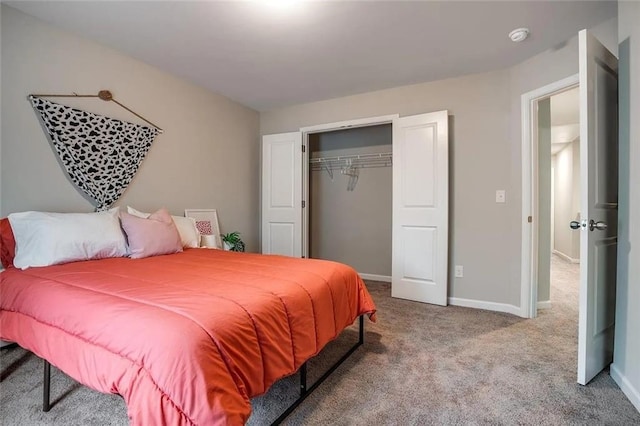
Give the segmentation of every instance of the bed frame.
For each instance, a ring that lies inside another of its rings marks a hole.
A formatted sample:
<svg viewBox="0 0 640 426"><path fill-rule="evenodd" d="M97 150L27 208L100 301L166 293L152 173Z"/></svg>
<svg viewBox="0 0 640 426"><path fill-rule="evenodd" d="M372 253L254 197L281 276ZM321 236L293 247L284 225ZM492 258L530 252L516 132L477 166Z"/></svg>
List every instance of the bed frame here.
<svg viewBox="0 0 640 426"><path fill-rule="evenodd" d="M359 323L359 335L358 340L337 362L330 366L326 372L315 382L309 388L307 384L307 362L303 363L299 370L300 375L299 396L276 420L271 423L271 426L278 425L283 421L321 384L354 352L364 343L364 315L360 315L358 319ZM51 365L48 361L43 359L44 364L43 397L43 406L42 410L47 413L51 408L50 399L50 381L51 377L50 370Z"/></svg>

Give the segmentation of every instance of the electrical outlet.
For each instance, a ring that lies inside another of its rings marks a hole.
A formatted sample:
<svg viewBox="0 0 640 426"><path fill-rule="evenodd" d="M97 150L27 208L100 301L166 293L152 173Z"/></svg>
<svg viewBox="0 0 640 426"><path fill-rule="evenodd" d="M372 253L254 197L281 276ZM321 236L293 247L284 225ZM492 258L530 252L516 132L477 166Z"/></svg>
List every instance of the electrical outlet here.
<svg viewBox="0 0 640 426"><path fill-rule="evenodd" d="M455 277L458 278L463 278L464 274L464 270L462 265L456 265L455 268Z"/></svg>
<svg viewBox="0 0 640 426"><path fill-rule="evenodd" d="M496 190L496 203L505 203L506 201L506 191L504 190Z"/></svg>

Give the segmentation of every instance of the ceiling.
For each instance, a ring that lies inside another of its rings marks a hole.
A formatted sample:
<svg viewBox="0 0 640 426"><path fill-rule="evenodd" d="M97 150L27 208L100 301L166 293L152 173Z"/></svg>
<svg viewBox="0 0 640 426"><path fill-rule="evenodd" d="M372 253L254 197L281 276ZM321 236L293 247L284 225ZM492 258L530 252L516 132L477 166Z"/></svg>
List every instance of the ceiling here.
<svg viewBox="0 0 640 426"><path fill-rule="evenodd" d="M260 111L299 103L315 101L375 90L505 68L562 43L584 28L590 27L617 15L616 2L586 1L483 1L461 2L446 1L412 2L327 1L319 2L262 0L258 1L202 2L182 1L7 1L10 6L87 38L97 41ZM518 45L506 37L512 29L524 26L531 28L531 37Z"/></svg>
<svg viewBox="0 0 640 426"><path fill-rule="evenodd" d="M575 124L579 123L579 89L576 87L558 94L550 96L551 124L553 126Z"/></svg>
<svg viewBox="0 0 640 426"><path fill-rule="evenodd" d="M551 132L551 150L552 156L563 149L568 144L576 140L579 136L579 90L577 86L575 88L550 96Z"/></svg>

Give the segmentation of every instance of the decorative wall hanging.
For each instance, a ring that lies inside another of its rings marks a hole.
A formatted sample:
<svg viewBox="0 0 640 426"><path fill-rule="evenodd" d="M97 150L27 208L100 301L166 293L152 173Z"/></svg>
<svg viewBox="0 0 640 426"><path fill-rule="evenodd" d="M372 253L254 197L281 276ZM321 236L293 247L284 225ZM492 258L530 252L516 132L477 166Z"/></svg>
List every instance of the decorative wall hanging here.
<svg viewBox="0 0 640 426"><path fill-rule="evenodd" d="M96 202L96 211L106 210L119 199L133 178L158 133L163 133L161 129L115 100L109 91L102 91L97 95L30 95L29 98L34 108L39 115L51 139L53 146L61 161L71 181L87 195ZM112 101L143 120L149 123L152 127L135 124L80 110L42 99L44 97L97 97L106 101Z"/></svg>

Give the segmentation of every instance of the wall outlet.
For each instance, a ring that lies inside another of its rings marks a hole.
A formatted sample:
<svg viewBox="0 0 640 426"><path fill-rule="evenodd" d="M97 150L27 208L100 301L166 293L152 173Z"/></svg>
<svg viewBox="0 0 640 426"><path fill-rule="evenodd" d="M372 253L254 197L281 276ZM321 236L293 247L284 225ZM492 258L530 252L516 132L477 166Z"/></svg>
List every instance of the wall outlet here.
<svg viewBox="0 0 640 426"><path fill-rule="evenodd" d="M455 277L458 278L463 278L464 274L464 270L462 265L456 265L455 268Z"/></svg>
<svg viewBox="0 0 640 426"><path fill-rule="evenodd" d="M506 191L504 190L496 190L496 203L505 203L506 201Z"/></svg>

